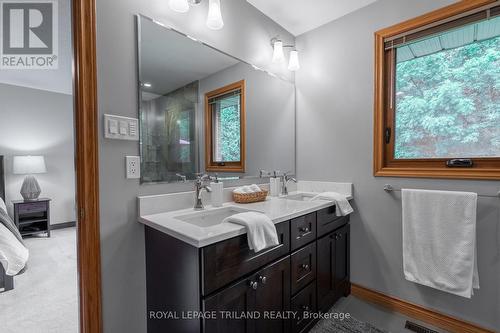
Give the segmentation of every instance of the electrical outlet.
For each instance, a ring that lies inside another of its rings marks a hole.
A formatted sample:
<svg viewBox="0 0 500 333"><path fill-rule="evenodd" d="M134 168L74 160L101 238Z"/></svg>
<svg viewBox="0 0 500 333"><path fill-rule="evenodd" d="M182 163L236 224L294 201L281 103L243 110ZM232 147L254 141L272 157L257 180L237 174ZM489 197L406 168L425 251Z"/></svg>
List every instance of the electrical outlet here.
<svg viewBox="0 0 500 333"><path fill-rule="evenodd" d="M139 179L140 177L140 157L138 156L126 156L126 178L129 179Z"/></svg>

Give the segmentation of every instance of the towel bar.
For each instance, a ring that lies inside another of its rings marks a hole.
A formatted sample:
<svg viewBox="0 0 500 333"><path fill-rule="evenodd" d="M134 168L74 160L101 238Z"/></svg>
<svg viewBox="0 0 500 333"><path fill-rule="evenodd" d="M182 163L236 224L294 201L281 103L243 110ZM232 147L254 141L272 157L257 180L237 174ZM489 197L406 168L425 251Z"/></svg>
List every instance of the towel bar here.
<svg viewBox="0 0 500 333"><path fill-rule="evenodd" d="M396 189L390 184L385 184L383 188L385 192L389 193L395 191L401 191L401 189ZM479 197L487 197L500 198L500 191L495 195L484 195L478 194Z"/></svg>

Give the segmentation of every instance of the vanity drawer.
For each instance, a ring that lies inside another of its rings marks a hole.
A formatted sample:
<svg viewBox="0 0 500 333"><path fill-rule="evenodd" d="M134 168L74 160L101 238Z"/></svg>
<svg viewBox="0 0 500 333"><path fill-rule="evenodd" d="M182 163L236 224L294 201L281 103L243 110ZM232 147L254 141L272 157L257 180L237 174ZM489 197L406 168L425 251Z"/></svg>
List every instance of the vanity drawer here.
<svg viewBox="0 0 500 333"><path fill-rule="evenodd" d="M292 320L292 333L298 333L307 331L307 329L312 320L311 318L305 320L303 314L305 312L316 312L316 286L315 282L311 283L305 288L292 298L291 303L291 310L298 313L296 318Z"/></svg>
<svg viewBox="0 0 500 333"><path fill-rule="evenodd" d="M35 202L25 203L21 205L19 205L19 214L33 213L44 212L47 210L47 201L43 201L45 202Z"/></svg>
<svg viewBox="0 0 500 333"><path fill-rule="evenodd" d="M292 295L294 294L309 283L315 279L316 273L316 244L315 242L299 250L292 254L291 259L291 287Z"/></svg>
<svg viewBox="0 0 500 333"><path fill-rule="evenodd" d="M290 226L291 230L291 246L292 250L297 249L316 239L316 212L290 220L291 222Z"/></svg>
<svg viewBox="0 0 500 333"><path fill-rule="evenodd" d="M334 205L323 209L317 212L317 234L318 238L340 227L345 224L349 221L349 216L336 216L336 206Z"/></svg>
<svg viewBox="0 0 500 333"><path fill-rule="evenodd" d="M276 225L277 232L280 245L260 251L256 253L248 247L247 235L242 235L214 244L208 246L201 249L201 271L203 272L202 283L202 295L207 295L229 283L265 265L276 259L289 253L290 249L290 237L289 222L287 221Z"/></svg>

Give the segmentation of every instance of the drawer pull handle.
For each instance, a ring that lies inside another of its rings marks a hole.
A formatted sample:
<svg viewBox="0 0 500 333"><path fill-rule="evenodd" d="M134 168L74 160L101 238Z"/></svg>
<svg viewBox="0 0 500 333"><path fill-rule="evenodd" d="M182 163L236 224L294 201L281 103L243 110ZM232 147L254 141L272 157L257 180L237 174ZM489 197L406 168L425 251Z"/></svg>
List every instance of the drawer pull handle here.
<svg viewBox="0 0 500 333"><path fill-rule="evenodd" d="M258 288L258 282L253 281L249 281L249 285L253 290L257 290Z"/></svg>
<svg viewBox="0 0 500 333"><path fill-rule="evenodd" d="M302 307L303 311L309 311L310 307L309 309L309 306L305 305L303 306Z"/></svg>
<svg viewBox="0 0 500 333"><path fill-rule="evenodd" d="M307 264L303 264L302 263L301 268L307 271L309 270L310 266Z"/></svg>
<svg viewBox="0 0 500 333"><path fill-rule="evenodd" d="M309 228L307 227L303 227L298 230L303 233L308 233L309 232Z"/></svg>
<svg viewBox="0 0 500 333"><path fill-rule="evenodd" d="M267 278L264 276L259 276L259 280L262 284L266 284Z"/></svg>

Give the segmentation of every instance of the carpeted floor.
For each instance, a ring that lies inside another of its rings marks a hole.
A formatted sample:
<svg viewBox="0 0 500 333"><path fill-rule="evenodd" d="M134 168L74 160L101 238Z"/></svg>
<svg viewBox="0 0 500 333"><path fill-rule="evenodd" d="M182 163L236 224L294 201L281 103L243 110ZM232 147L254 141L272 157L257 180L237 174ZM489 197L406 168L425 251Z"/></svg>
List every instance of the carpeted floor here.
<svg viewBox="0 0 500 333"><path fill-rule="evenodd" d="M26 238L25 242L30 251L29 267L27 271L14 279L15 289L7 292L0 292L0 332L5 333L69 333L78 332L78 307L77 284L76 227L51 231L51 239L44 236L33 238Z"/></svg>

